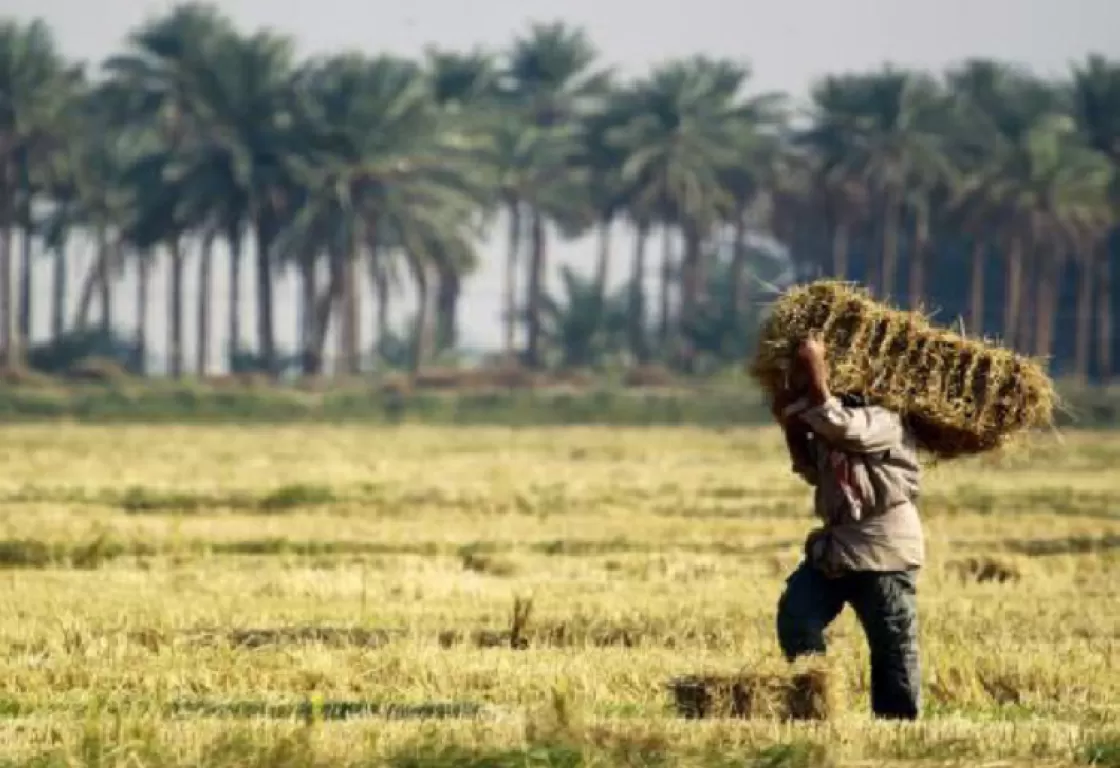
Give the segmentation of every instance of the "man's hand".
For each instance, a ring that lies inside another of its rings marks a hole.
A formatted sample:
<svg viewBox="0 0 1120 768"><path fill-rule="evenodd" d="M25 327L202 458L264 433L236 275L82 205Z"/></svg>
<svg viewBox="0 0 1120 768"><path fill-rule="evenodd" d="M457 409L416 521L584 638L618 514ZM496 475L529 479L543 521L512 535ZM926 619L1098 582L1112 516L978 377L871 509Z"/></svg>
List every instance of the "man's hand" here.
<svg viewBox="0 0 1120 768"><path fill-rule="evenodd" d="M825 363L827 350L823 339L818 332L811 332L809 336L800 343L798 351L798 357L801 362L811 369L816 365Z"/></svg>
<svg viewBox="0 0 1120 768"><path fill-rule="evenodd" d="M802 365L808 374L809 382L809 399L816 405L822 404L830 397L829 386L829 374L826 356L827 351L824 341L818 333L813 333L799 345L797 357L798 363Z"/></svg>

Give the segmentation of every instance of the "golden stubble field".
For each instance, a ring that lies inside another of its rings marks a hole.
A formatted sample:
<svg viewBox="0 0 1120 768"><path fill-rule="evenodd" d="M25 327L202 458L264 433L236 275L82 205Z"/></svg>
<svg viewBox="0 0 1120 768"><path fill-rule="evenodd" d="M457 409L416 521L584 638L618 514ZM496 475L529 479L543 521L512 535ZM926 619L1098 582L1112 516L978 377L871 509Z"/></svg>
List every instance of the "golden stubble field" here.
<svg viewBox="0 0 1120 768"><path fill-rule="evenodd" d="M868 717L865 641L850 610L833 626L829 662L850 704L827 724L680 719L664 685L678 673L780 668L773 616L780 590L811 524L807 490L791 475L776 430L485 429L294 427L109 427L35 426L4 429L0 547L0 757L14 764L187 765L718 765L918 764L954 761L966 765L1120 763L1120 436L1077 434L1042 439L1030 452L928 469L924 505L930 557L920 584L926 716L916 725L878 724ZM531 611L509 642L515 602Z"/></svg>

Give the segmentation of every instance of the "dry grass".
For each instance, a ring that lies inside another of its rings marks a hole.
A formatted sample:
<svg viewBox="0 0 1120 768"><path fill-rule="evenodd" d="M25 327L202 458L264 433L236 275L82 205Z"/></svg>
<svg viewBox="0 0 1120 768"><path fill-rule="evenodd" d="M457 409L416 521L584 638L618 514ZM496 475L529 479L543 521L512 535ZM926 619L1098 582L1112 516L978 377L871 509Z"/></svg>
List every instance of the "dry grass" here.
<svg viewBox="0 0 1120 768"><path fill-rule="evenodd" d="M811 521L806 489L790 476L774 430L564 430L168 427L11 427L3 435L0 522L0 761L114 765L691 765L960 764L1115 765L1120 751L1120 610L1120 494L1114 481L1120 437L1073 434L1025 453L967 459L929 471L925 499L930 559L919 584L926 718L915 725L877 724L867 714L867 653L857 621L846 611L833 627L826 689L806 687L799 702L751 695L749 718L680 718L668 683L685 675L784 674L773 628L775 603ZM828 718L798 723L796 713Z"/></svg>
<svg viewBox="0 0 1120 768"><path fill-rule="evenodd" d="M799 665L793 668L766 672L743 670L733 674L705 674L684 676L670 681L669 688L674 696L676 711L685 718L732 718L793 721L810 720L820 721L834 719L843 715L843 703L838 695L839 688L826 666L819 666L803 669Z"/></svg>
<svg viewBox="0 0 1120 768"><path fill-rule="evenodd" d="M820 331L827 344L833 389L837 392L859 394L909 416L924 448L936 456L947 459L991 451L1024 431L1052 425L1055 396L1053 384L1040 364L983 340L968 338L931 324L923 315L882 305L857 285L831 281L821 281L792 289L777 302L762 331L758 353L750 369L763 387L772 394L788 387L790 365L799 343L812 331Z"/></svg>

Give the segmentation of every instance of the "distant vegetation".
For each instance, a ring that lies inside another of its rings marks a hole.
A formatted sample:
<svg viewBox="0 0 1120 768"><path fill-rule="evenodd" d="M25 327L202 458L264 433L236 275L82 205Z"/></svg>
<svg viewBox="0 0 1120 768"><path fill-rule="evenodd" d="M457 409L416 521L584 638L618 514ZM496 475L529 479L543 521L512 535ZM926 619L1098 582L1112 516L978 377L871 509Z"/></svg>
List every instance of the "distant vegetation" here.
<svg viewBox="0 0 1120 768"><path fill-rule="evenodd" d="M292 38L272 30L239 30L214 6L188 2L132 31L120 53L94 65L71 62L42 21L0 21L0 338L8 371L68 372L101 357L134 374L146 374L151 312L169 312L171 377L204 374L211 344L230 349L229 371L323 375L327 329L336 324L344 355L338 373L351 376L379 368L416 372L456 359L459 295L483 258L502 258L505 363L535 371L659 365L685 375L718 370L749 355L765 300L791 281L824 274L858 280L901 304L939 308L941 320L1000 337L1021 351L1053 359L1055 372L1099 384L1113 377L1120 352L1113 332L1120 190L1120 61L1089 56L1060 81L1045 80L1009 62L974 59L935 74L893 68L821 77L803 107L781 94L751 91L748 61L695 56L661 63L642 76L626 80L608 69L585 31L562 23L533 25L502 51L430 51L419 61L376 52L296 59ZM286 355L276 344L276 277L288 269L299 275L300 347ZM601 243L593 273L564 272L550 283L550 243L590 233ZM97 258L80 285L67 285L67 267L78 238L94 243ZM51 343L28 349L32 301L50 301ZM215 328L215 302L239 309L250 280L257 322L244 329L235 310L226 328ZM138 272L137 318L113 313L125 268ZM215 297L210 286L218 242L232 252L229 296ZM420 307L405 327L391 327L389 308L410 291ZM170 295L150 296L150 269L159 260L170 265ZM608 233L623 226L637 233L632 254L611 253ZM56 265L50 287L33 287L29 264L42 257ZM493 227L507 234L504 254L481 254L477 244ZM184 305L186 270L196 270L203 287L197 308ZM368 293L376 301L374 328L360 328L360 304ZM186 334L199 338L197 360L184 359ZM628 277L621 291L608 290L610 273ZM79 308L75 318L63 313L75 289Z"/></svg>
<svg viewBox="0 0 1120 768"><path fill-rule="evenodd" d="M314 421L372 425L413 424L528 427L572 425L691 426L716 428L771 424L769 409L757 387L740 372L704 377L679 375L658 367L635 367L597 375L575 371L531 373L522 369L426 369L411 377L400 372L380 376L308 378L281 384L262 374L243 374L199 380L149 380L120 375L119 370L95 361L80 367L80 378L61 378L25 373L0 380L0 420L5 422L78 421L93 423L234 423L281 424ZM1061 388L1062 403L1055 417L1060 430L1120 428L1120 398L1114 388L1089 388L1070 385Z"/></svg>

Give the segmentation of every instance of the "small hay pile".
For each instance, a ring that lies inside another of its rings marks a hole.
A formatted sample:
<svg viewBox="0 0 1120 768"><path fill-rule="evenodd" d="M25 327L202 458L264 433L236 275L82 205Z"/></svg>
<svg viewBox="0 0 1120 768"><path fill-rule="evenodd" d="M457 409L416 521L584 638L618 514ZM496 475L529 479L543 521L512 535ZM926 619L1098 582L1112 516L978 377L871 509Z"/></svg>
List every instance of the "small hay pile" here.
<svg viewBox="0 0 1120 768"><path fill-rule="evenodd" d="M687 719L722 718L825 721L833 717L842 709L838 690L826 668L815 668L785 673L742 672L734 675L699 675L676 678L669 683L677 713Z"/></svg>
<svg viewBox="0 0 1120 768"><path fill-rule="evenodd" d="M791 289L775 304L762 329L758 351L749 371L771 396L786 389L798 346L813 330L821 333L827 346L831 389L838 394L857 394L907 416L922 448L942 460L984 453L1003 446L1008 439L1030 429L1051 426L1056 397L1051 379L1037 362L1006 349L934 326L921 313L896 309L875 301L864 289L846 282L821 281Z"/></svg>

